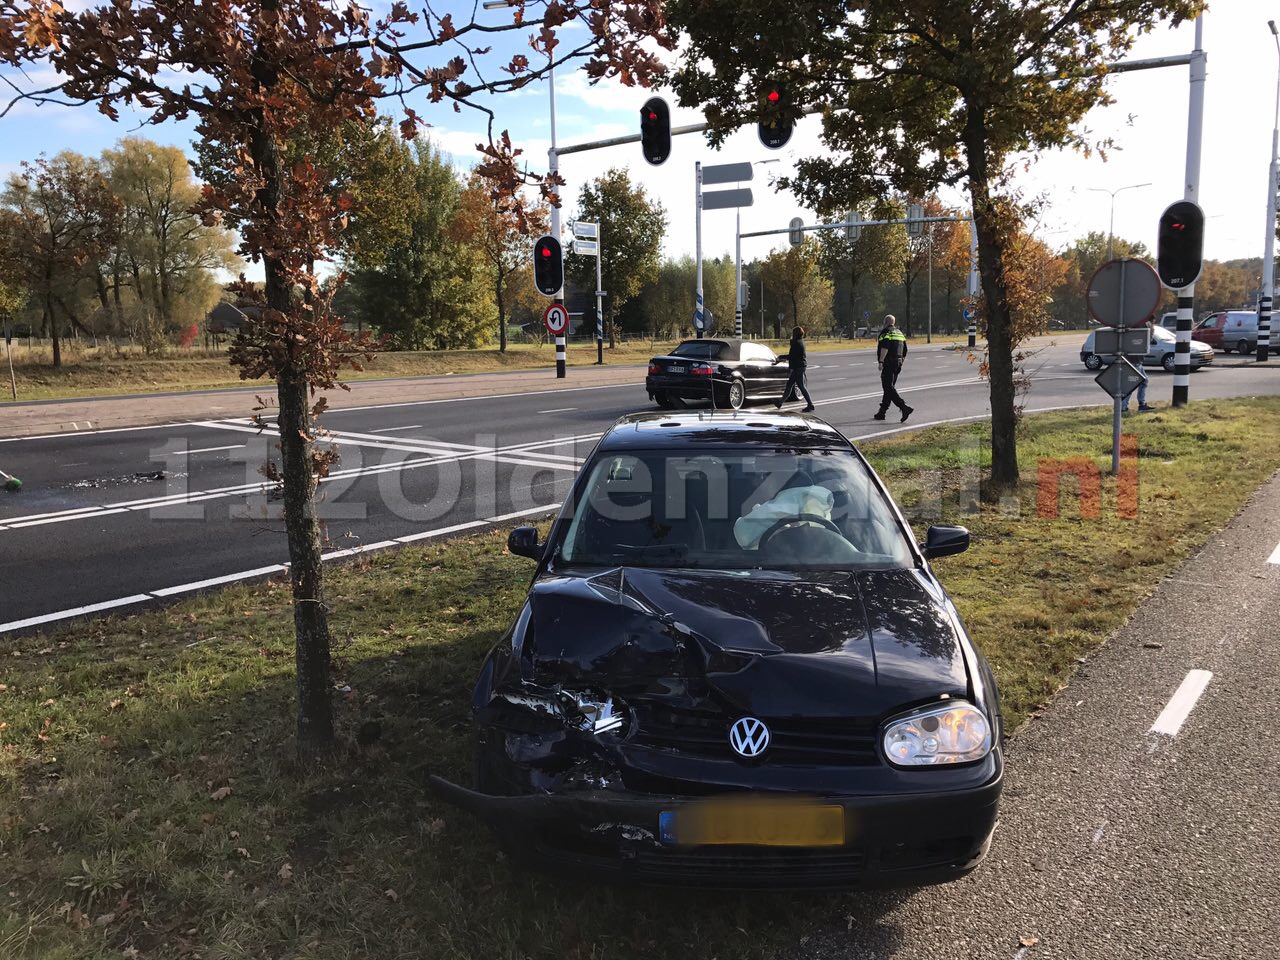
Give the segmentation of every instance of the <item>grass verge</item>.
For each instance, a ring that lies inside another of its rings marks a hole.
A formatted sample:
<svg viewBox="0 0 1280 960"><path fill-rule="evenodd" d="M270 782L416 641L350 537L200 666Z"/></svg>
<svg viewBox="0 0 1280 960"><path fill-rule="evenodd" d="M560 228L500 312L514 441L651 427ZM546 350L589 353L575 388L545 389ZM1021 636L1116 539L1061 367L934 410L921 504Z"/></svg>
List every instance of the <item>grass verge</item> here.
<svg viewBox="0 0 1280 960"><path fill-rule="evenodd" d="M14 369L19 401L74 398L203 389L237 388L246 386L229 363L225 354L201 350L175 351L170 355L155 357L70 345L65 350L63 368L53 368L48 348L15 346ZM404 377L497 372L554 368L554 345L512 344L504 354L494 347L489 349L382 353L363 372L348 372L344 379L348 382ZM606 365L641 364L656 355L668 352L675 343L640 341L629 341L605 352ZM568 345L568 366L585 367L595 364L595 344L574 340ZM874 346L872 340L814 340L808 345L811 352ZM0 374L0 403L10 401L9 385ZM960 337L933 337L935 345L960 341ZM768 341L776 351L785 352L785 342ZM923 348L923 338L914 338L911 345Z"/></svg>
<svg viewBox="0 0 1280 960"><path fill-rule="evenodd" d="M0 955L6 958L253 957L629 958L774 956L801 935L808 918L840 908L838 898L696 894L594 887L511 872L483 830L469 818L435 802L421 787L428 770L467 777L469 690L478 662L512 617L529 576L528 562L505 555L500 531L448 543L375 555L330 571L337 701L347 752L331 769L298 769L291 759L292 641L287 588L277 584L231 587L154 612L69 626L46 634L0 639ZM1129 421L1139 440L1139 513L1134 520L1114 520L1115 486L1104 480L1101 520L1080 520L1065 484L1059 519L1036 516L1035 470L1039 457L1091 456L1104 466L1110 445L1106 413L1070 412L1029 417L1021 446L1025 481L1018 509L974 507L953 474L982 427L941 427L868 445L867 452L902 500L920 506L922 469L942 471L941 517L969 524L974 548L937 566L998 675L1011 727L1032 713L1068 679L1077 662L1123 621L1158 581L1237 511L1252 490L1280 468L1280 399L1206 402ZM382 736L365 747L356 732L376 721ZM888 900L862 898L848 907L864 911Z"/></svg>

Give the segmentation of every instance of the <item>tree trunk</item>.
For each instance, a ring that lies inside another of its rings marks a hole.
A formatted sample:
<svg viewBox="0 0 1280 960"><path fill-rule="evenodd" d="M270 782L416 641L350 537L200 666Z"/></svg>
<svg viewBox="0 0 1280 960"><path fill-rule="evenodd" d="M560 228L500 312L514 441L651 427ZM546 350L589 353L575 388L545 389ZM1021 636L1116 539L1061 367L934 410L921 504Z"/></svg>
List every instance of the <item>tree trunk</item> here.
<svg viewBox="0 0 1280 960"><path fill-rule="evenodd" d="M496 297L499 325L499 330L500 352L505 354L507 347L507 327L503 293L503 284L501 276L496 289Z"/></svg>
<svg viewBox="0 0 1280 960"><path fill-rule="evenodd" d="M986 313L988 370L990 389L992 456L992 483L997 491L1015 489L1019 478L1016 438L1016 418L1011 317L1004 272L1001 233L989 191L985 123L982 107L971 102L964 136L968 160L969 184L978 243L978 264Z"/></svg>
<svg viewBox="0 0 1280 960"><path fill-rule="evenodd" d="M59 331L55 312L53 308L53 300L52 291L46 292L45 315L48 321L50 334L52 339L53 367L60 368L62 364Z"/></svg>
<svg viewBox="0 0 1280 960"><path fill-rule="evenodd" d="M330 692L330 640L324 599L320 528L314 502L315 481L310 460L312 442L308 389L303 370L282 372L277 381L284 495L284 511L290 560L296 641L295 650L298 701L297 746L300 758L312 757L332 751L335 740Z"/></svg>
<svg viewBox="0 0 1280 960"><path fill-rule="evenodd" d="M301 762L332 752L336 743L330 689L330 638L324 599L320 525L316 514L314 496L316 481L311 462L312 430L307 378L301 358L286 359L277 372L278 419L280 432L285 521L289 551L295 630L295 657L298 704L297 725L297 752ZM268 217L279 217L283 174L277 145L261 123L250 138L250 153L263 183L258 198ZM293 308L286 270L278 257L268 251L264 257L266 307L287 313ZM255 79L269 90L277 81L276 68L267 56L257 55L252 66ZM263 8L274 13L277 4L268 1ZM286 344L290 358L296 357L291 344Z"/></svg>

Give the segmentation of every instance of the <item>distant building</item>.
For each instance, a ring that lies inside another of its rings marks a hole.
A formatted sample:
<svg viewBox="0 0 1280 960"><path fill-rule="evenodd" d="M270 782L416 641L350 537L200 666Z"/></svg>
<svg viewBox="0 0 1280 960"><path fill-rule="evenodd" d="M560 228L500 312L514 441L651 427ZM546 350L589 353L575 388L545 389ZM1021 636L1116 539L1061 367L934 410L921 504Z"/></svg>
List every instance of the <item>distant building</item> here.
<svg viewBox="0 0 1280 960"><path fill-rule="evenodd" d="M208 314L206 320L206 330L211 334L217 335L237 333L248 319L244 310L230 303L220 302Z"/></svg>

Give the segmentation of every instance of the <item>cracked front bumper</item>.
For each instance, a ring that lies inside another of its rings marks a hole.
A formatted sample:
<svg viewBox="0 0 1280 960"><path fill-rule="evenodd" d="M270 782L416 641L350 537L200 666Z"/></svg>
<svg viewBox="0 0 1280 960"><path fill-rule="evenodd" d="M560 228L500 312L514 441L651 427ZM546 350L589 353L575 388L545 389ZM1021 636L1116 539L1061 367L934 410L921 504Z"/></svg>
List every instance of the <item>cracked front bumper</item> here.
<svg viewBox="0 0 1280 960"><path fill-rule="evenodd" d="M494 830L509 855L532 866L573 875L653 884L727 888L797 888L840 889L871 886L914 886L951 881L973 870L986 854L996 822L1003 770L997 761L992 777L979 787L965 790L915 794L820 798L823 804L838 804L845 809L846 836L843 846L816 848L749 846L673 846L659 840L659 815L699 798L644 794L611 789L517 796L496 796L470 790L438 777L430 777L431 788L446 800L475 814Z"/></svg>

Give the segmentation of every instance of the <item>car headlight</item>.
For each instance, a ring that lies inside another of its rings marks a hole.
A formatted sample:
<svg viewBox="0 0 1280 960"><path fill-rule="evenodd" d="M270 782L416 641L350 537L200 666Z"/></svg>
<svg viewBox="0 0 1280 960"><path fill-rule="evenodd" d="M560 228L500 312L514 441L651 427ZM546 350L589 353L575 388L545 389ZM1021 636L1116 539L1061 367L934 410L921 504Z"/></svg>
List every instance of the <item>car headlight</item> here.
<svg viewBox="0 0 1280 960"><path fill-rule="evenodd" d="M920 709L891 721L886 725L883 736L883 749L891 764L906 767L975 762L988 754L991 748L991 728L984 714L973 705L963 701L955 701Z"/></svg>

